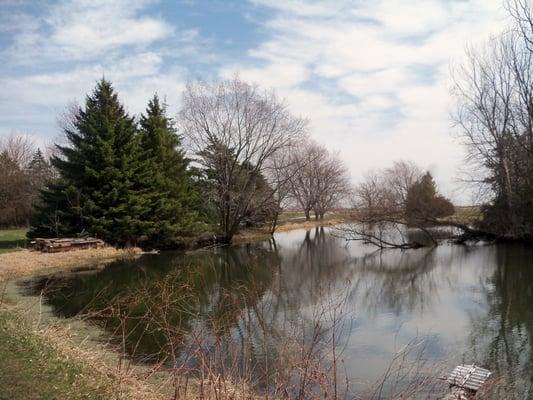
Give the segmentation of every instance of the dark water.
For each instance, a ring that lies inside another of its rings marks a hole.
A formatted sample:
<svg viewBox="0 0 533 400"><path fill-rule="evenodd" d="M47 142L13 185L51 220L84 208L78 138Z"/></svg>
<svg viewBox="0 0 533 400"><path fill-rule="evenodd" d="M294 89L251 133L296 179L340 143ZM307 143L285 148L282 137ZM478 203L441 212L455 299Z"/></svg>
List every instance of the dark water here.
<svg viewBox="0 0 533 400"><path fill-rule="evenodd" d="M342 303L336 324L338 331L337 345L343 349L342 357L348 376L355 386L374 383L386 371L395 355L406 345L415 345L415 350L405 358L413 360L425 359L428 365L450 368L461 362L476 363L490 369L516 399L533 398L533 249L518 245L472 246L442 245L434 249L376 251L373 247L356 242L348 243L321 229L276 234L275 241L197 252L189 255L167 254L143 257L135 261L113 263L102 270L40 277L24 283L22 291L29 294L45 293L46 300L60 317L71 317L81 314L102 327L112 340L123 344L130 355L140 362L160 361L171 352L178 357L187 352L195 332L203 332L211 337L209 343L227 340L227 353L237 354L249 367L280 354L284 335L309 334L316 325L317 316L325 317L324 327L333 320L331 310Z"/></svg>

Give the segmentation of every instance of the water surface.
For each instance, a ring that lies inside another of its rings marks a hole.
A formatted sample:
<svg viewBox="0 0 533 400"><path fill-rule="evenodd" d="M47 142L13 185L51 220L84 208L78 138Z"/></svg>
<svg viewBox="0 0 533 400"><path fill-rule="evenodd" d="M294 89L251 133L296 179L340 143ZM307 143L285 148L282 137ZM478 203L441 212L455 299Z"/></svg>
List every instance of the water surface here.
<svg viewBox="0 0 533 400"><path fill-rule="evenodd" d="M531 348L533 329L533 249L518 245L478 246L469 247L445 244L433 249L375 251L373 247L357 242L347 242L318 227L310 231L300 230L276 234L274 241L201 251L186 255L174 253L144 256L137 260L116 262L101 270L54 275L32 279L21 286L26 294L44 293L55 314L67 318L85 314L90 322L100 325L109 338L124 345L127 352L139 362L155 362L167 358L172 351L172 363L188 352L195 332L206 332L211 337L206 343L224 342L228 353L239 354L239 369L249 370L280 353L284 335L298 335L295 326L307 335L316 327L317 315L332 323L332 314L323 313L342 303L342 311L335 315L338 332L337 345L343 349L342 357L349 379L357 388L372 383L381 378L402 346L414 343L418 346L410 357L450 368L461 362L476 363L493 371L517 398L533 398L533 355Z"/></svg>

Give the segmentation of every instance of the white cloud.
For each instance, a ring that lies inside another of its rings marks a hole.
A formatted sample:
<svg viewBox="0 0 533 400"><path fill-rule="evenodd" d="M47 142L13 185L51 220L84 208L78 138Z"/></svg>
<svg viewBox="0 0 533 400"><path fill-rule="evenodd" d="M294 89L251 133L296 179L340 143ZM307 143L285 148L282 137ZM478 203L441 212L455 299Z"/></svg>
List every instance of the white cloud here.
<svg viewBox="0 0 533 400"><path fill-rule="evenodd" d="M310 76L310 69L301 63L284 60L281 63L273 62L264 67L255 68L253 67L243 70L240 76L243 80L258 83L265 87L276 87L277 89L289 87L305 82ZM221 76L225 78L229 78L234 75L239 66L224 66L220 72Z"/></svg>
<svg viewBox="0 0 533 400"><path fill-rule="evenodd" d="M8 33L12 36L11 44L1 52L4 63L0 70L9 68L11 72L0 75L0 134L5 134L12 130L27 132L41 137L46 136L52 138L56 129L56 117L70 101L76 100L81 103L87 93L91 92L97 80L104 76L112 81L130 112L137 114L143 111L150 96L155 92L166 98L173 110L177 105L186 77L185 69L165 64L165 57L172 59L179 58L181 50L191 52L196 42L201 41L197 31L189 29L178 30L162 19L144 16L142 11L153 2L144 0L128 1L81 0L74 2L62 2L46 9L46 14L33 16L18 13L11 16ZM177 50L172 46L177 43L188 45Z"/></svg>
<svg viewBox="0 0 533 400"><path fill-rule="evenodd" d="M173 34L174 28L162 20L148 17L142 17L137 14L139 10L146 5L146 1L82 1L73 3L67 3L57 9L47 20L53 32L48 39L69 55L78 58L83 58L100 54L105 51L124 46L144 46L165 38Z"/></svg>
<svg viewBox="0 0 533 400"><path fill-rule="evenodd" d="M469 201L464 196L455 194L455 174L463 156L463 150L453 137L449 118L450 94L449 62L461 59L467 42L485 41L493 33L501 32L506 22L500 0L429 0L424 2L409 0L335 1L252 0L255 6L269 8L274 14L262 24L270 38L251 50L247 61L221 70L224 77L239 69L242 77L279 89L295 112L312 119L312 136L334 149L339 149L355 180L361 179L367 169L387 167L395 159L411 159L434 172L444 192L458 201Z"/></svg>
<svg viewBox="0 0 533 400"><path fill-rule="evenodd" d="M171 105L175 107L178 102L186 79L185 73L181 68L177 68L163 72L159 70L159 59L155 54L149 53L122 59L117 64L103 65L99 64L73 69L67 72L50 73L25 76L18 78L6 78L0 79L0 85L3 89L3 95L7 98L16 98L17 102L0 102L0 114L10 117L16 126L43 126L43 120L47 120L54 125L54 119L70 101L76 100L82 102L86 94L91 92L97 80L104 76L112 81L120 96L131 113L138 114L144 110L150 96L157 92L168 100ZM34 114L28 114L26 110L38 109Z"/></svg>
<svg viewBox="0 0 533 400"><path fill-rule="evenodd" d="M141 11L151 2L143 0L122 0L112 1L98 0L92 1L83 0L74 2L64 1L46 9L46 14L41 16L28 15L18 13L7 18L7 25L14 34L14 39L10 46L2 52L2 56L19 65L32 65L36 63L76 61L88 60L116 50L142 48L170 37L175 33L175 28L160 18L142 16Z"/></svg>

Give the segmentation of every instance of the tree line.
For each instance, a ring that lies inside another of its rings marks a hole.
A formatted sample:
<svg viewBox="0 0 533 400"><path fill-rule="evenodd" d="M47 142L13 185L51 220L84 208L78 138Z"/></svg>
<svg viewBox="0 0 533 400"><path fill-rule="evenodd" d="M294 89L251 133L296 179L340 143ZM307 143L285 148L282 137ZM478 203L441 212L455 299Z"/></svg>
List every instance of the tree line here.
<svg viewBox="0 0 533 400"><path fill-rule="evenodd" d="M402 229L398 226L414 227L423 233L429 244L437 245L437 237L444 233L433 227L451 227L446 236L459 243L475 240L499 241L504 240L533 241L533 6L529 0L508 0L504 3L513 24L504 33L492 38L484 46L468 48L466 62L455 69L455 83L453 91L457 104L457 109L453 116L468 154L466 182L479 190L481 216L475 224L442 218L453 214L453 205L437 193L436 186L429 174L421 175L421 170L412 163L396 162L392 168L376 173L369 173L366 178L355 190L359 208L358 218L361 223L352 225L345 230L347 238L369 242L379 247L392 247L411 248L426 245L408 229Z"/></svg>
<svg viewBox="0 0 533 400"><path fill-rule="evenodd" d="M53 169L42 151L34 145L33 141L28 136L20 135L11 135L0 141L0 183L0 203L2 207L0 211L0 227L23 226L29 225L33 210L33 206L38 198L40 189L48 179L53 177Z"/></svg>
<svg viewBox="0 0 533 400"><path fill-rule="evenodd" d="M381 170L368 172L365 178L355 188L354 208L356 209L356 224L350 224L341 229L347 238L351 240L360 240L377 246L381 248L414 248L437 243L434 237L430 232L432 226L448 222L442 222L442 218L452 216L455 212L455 208L451 201L438 193L437 186L429 171L425 171L413 162L403 161L396 161L388 168ZM414 228L423 231L422 237L413 237L409 235L410 230L405 228Z"/></svg>
<svg viewBox="0 0 533 400"><path fill-rule="evenodd" d="M269 92L235 78L228 80L209 83L201 81L188 83L183 94L182 105L175 119L169 117L166 104L156 95L151 98L144 113L137 119L126 112L111 82L101 79L82 106L71 106L61 118L63 140L54 146L49 160L37 149L31 157L11 154L9 149L26 144L20 137L12 136L1 149L1 159L16 190L9 189L7 176L2 193L1 223L6 226L32 224L28 237L55 237L91 234L118 246L143 245L164 248L182 245L184 240L211 231L218 242L229 243L237 232L244 227L268 225L273 234L282 208L292 204L301 204L308 218L312 209L318 219L339 204L349 185L346 169L337 156L309 139L306 120L293 116L274 92Z"/></svg>
<svg viewBox="0 0 533 400"><path fill-rule="evenodd" d="M498 238L525 240L533 240L533 6L529 0L509 0L504 4L513 22L507 31L493 38L483 46L468 49L467 61L456 70L454 94L458 103L454 118L461 131L461 137L468 151L468 181L478 186L485 199L482 209L483 218L478 227L480 231Z"/></svg>

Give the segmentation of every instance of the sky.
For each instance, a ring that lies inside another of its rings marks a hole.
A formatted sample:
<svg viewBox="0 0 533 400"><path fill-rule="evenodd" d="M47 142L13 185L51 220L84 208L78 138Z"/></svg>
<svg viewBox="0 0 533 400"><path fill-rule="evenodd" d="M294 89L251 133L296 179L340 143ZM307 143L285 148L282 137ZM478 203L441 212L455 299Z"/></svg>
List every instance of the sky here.
<svg viewBox="0 0 533 400"><path fill-rule="evenodd" d="M15 133L29 134L41 147L59 136L58 117L72 101L81 103L102 76L112 81L128 111L138 116L154 92L166 98L171 116L177 113L183 88L187 80L232 78L237 72L242 79L277 91L294 114L309 119L309 132L312 137L340 156L347 166L355 184L370 170L384 168L396 160L412 160L433 174L441 191L457 203L468 204L475 200L459 179L465 153L451 116L455 106L451 93L453 69L463 61L466 47L481 45L508 26L509 21L501 0L219 0L126 0L32 1L0 0L0 136Z"/></svg>

